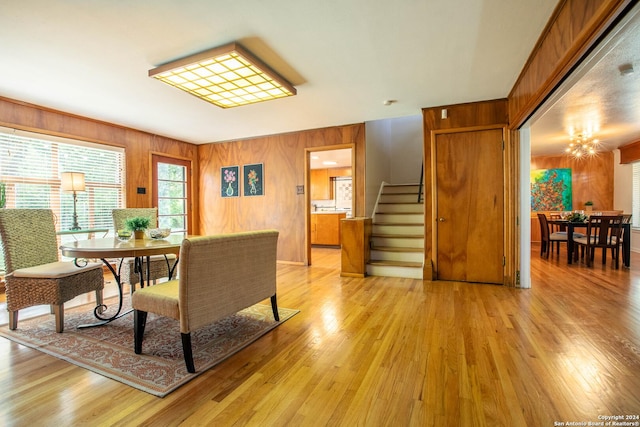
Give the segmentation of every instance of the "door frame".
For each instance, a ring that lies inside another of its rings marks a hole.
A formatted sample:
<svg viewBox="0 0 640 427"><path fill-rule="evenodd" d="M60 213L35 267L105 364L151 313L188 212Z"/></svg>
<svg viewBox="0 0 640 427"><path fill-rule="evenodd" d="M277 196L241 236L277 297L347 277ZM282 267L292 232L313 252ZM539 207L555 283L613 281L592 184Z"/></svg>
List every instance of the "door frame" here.
<svg viewBox="0 0 640 427"><path fill-rule="evenodd" d="M510 229L512 225L510 204L518 194L514 190L514 186L509 184L509 170L513 168L513 158L517 153L510 143L510 135L507 127L502 124L476 126L431 130L430 137L431 200L432 212L430 216L431 224L431 264L432 268L431 277L437 279L438 240L437 215L436 215L438 203L437 196L438 191L436 175L437 171L436 164L436 135L472 132L488 130L502 130L503 152L502 156L503 170L503 186L505 190L503 200L503 247L504 265L503 284L513 286L511 274L515 274L517 264L513 254L509 254L509 242L514 236Z"/></svg>
<svg viewBox="0 0 640 427"><path fill-rule="evenodd" d="M164 154L155 153L151 153L152 169L152 200L155 207L159 208L158 197L158 186L157 163L166 163L178 165L186 167L187 171L186 182L187 199L186 228L188 234L193 234L193 195L192 188L193 184L192 180L193 174L193 168L192 161L189 159L168 156Z"/></svg>
<svg viewBox="0 0 640 427"><path fill-rule="evenodd" d="M356 157L355 153L356 147L355 143L331 145L324 146L310 147L305 148L305 170L304 174L305 190L305 249L306 247L304 265L312 265L311 244L311 196L310 185L311 155L313 152L338 150L343 149L351 149L352 184L354 191L352 199L352 216L355 216L356 208L356 194L355 189L357 188L356 183L358 179L356 169Z"/></svg>

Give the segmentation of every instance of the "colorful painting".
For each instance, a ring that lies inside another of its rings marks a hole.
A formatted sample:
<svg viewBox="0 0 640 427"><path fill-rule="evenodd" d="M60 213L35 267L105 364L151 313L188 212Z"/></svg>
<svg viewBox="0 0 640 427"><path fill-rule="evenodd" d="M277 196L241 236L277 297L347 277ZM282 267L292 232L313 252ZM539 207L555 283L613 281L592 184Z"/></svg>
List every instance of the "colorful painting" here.
<svg viewBox="0 0 640 427"><path fill-rule="evenodd" d="M239 197L239 166L229 166L227 167L221 167L221 197Z"/></svg>
<svg viewBox="0 0 640 427"><path fill-rule="evenodd" d="M243 181L244 189L244 196L259 196L264 195L264 185L263 168L263 164L252 164L248 165L244 165L243 175L244 177Z"/></svg>
<svg viewBox="0 0 640 427"><path fill-rule="evenodd" d="M567 168L561 169L543 169L531 171L531 201L532 211L568 211L572 210L572 188L571 169Z"/></svg>

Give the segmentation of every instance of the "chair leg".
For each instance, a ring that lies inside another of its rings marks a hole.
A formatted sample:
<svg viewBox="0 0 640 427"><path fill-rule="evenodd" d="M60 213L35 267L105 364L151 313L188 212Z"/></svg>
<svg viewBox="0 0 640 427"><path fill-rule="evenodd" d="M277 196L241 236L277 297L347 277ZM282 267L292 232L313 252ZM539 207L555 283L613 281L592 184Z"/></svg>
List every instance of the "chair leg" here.
<svg viewBox="0 0 640 427"><path fill-rule="evenodd" d="M190 373L196 373L193 358L191 342L191 337L190 333L181 333L183 349L184 357L187 370Z"/></svg>
<svg viewBox="0 0 640 427"><path fill-rule="evenodd" d="M9 329L14 331L17 327L18 321L18 310L14 310L16 311L9 311Z"/></svg>
<svg viewBox="0 0 640 427"><path fill-rule="evenodd" d="M134 310L134 351L137 355L142 353L142 344L144 332L146 324L147 312L139 310Z"/></svg>
<svg viewBox="0 0 640 427"><path fill-rule="evenodd" d="M53 305L51 306L54 312L55 318L56 328L56 332L61 333L63 332L64 326L64 308L63 304L58 304L60 305Z"/></svg>
<svg viewBox="0 0 640 427"><path fill-rule="evenodd" d="M272 309L274 316L275 321L279 321L279 315L277 305L277 300L276 295L275 293L272 297L271 295L271 303Z"/></svg>

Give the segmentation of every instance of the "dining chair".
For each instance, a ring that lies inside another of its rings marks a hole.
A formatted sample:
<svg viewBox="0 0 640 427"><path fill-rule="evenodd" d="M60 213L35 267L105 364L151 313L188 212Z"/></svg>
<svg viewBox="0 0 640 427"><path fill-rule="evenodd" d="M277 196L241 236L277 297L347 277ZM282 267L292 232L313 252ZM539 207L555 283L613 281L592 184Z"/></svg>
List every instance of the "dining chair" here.
<svg viewBox="0 0 640 427"><path fill-rule="evenodd" d="M560 252L560 242L567 242L568 238L566 231L558 231L552 232L546 215L542 213L537 214L539 220L541 233L541 249L540 256L547 258L549 257L549 252L553 252L553 244L556 244L558 256Z"/></svg>
<svg viewBox="0 0 640 427"><path fill-rule="evenodd" d="M586 260L587 266L592 267L596 249L602 249L602 264L606 264L606 257L607 249L611 249L612 253L612 257L616 269L619 268L619 258L622 234L623 229L622 226L623 217L621 215L609 216L597 216L593 215L588 219L586 236L574 238L574 243L580 247L582 255Z"/></svg>
<svg viewBox="0 0 640 427"><path fill-rule="evenodd" d="M64 332L64 303L84 293L95 292L97 306L101 307L104 284L102 264L88 261L85 266L79 266L74 262L59 261L58 246L53 212L49 209L0 209L0 236L3 244L6 273L5 278L7 310L9 311L9 328L13 330L18 326L18 310L37 305L50 305L55 318L56 332Z"/></svg>
<svg viewBox="0 0 640 427"><path fill-rule="evenodd" d="M149 228L157 228L157 220L158 212L157 208L122 208L112 210L112 215L115 233L116 231L127 228L125 224L127 219L135 217L148 217L150 220ZM176 255L171 254L165 255L154 255L149 257L149 276L144 278L148 281L156 282L160 278L168 278L173 263L176 263ZM132 293L135 289L135 285L140 282L140 275L135 266L135 258L125 258L119 261L118 271L121 283L129 283ZM146 276L147 270L147 259L145 256L142 260L142 271Z"/></svg>

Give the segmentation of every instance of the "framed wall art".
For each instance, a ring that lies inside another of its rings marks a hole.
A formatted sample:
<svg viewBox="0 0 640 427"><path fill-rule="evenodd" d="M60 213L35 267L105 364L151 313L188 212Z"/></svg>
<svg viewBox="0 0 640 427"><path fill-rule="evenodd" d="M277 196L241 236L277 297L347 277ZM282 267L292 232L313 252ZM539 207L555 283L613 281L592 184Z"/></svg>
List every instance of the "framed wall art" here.
<svg viewBox="0 0 640 427"><path fill-rule="evenodd" d="M542 211L568 211L572 210L572 178L571 169L567 168L559 169L540 169L531 171L531 208L533 212Z"/></svg>
<svg viewBox="0 0 640 427"><path fill-rule="evenodd" d="M239 186L239 166L229 166L221 168L221 197L237 197L240 195Z"/></svg>
<svg viewBox="0 0 640 427"><path fill-rule="evenodd" d="M249 164L243 166L243 180L244 196L260 196L264 195L264 186L263 163L257 164Z"/></svg>

